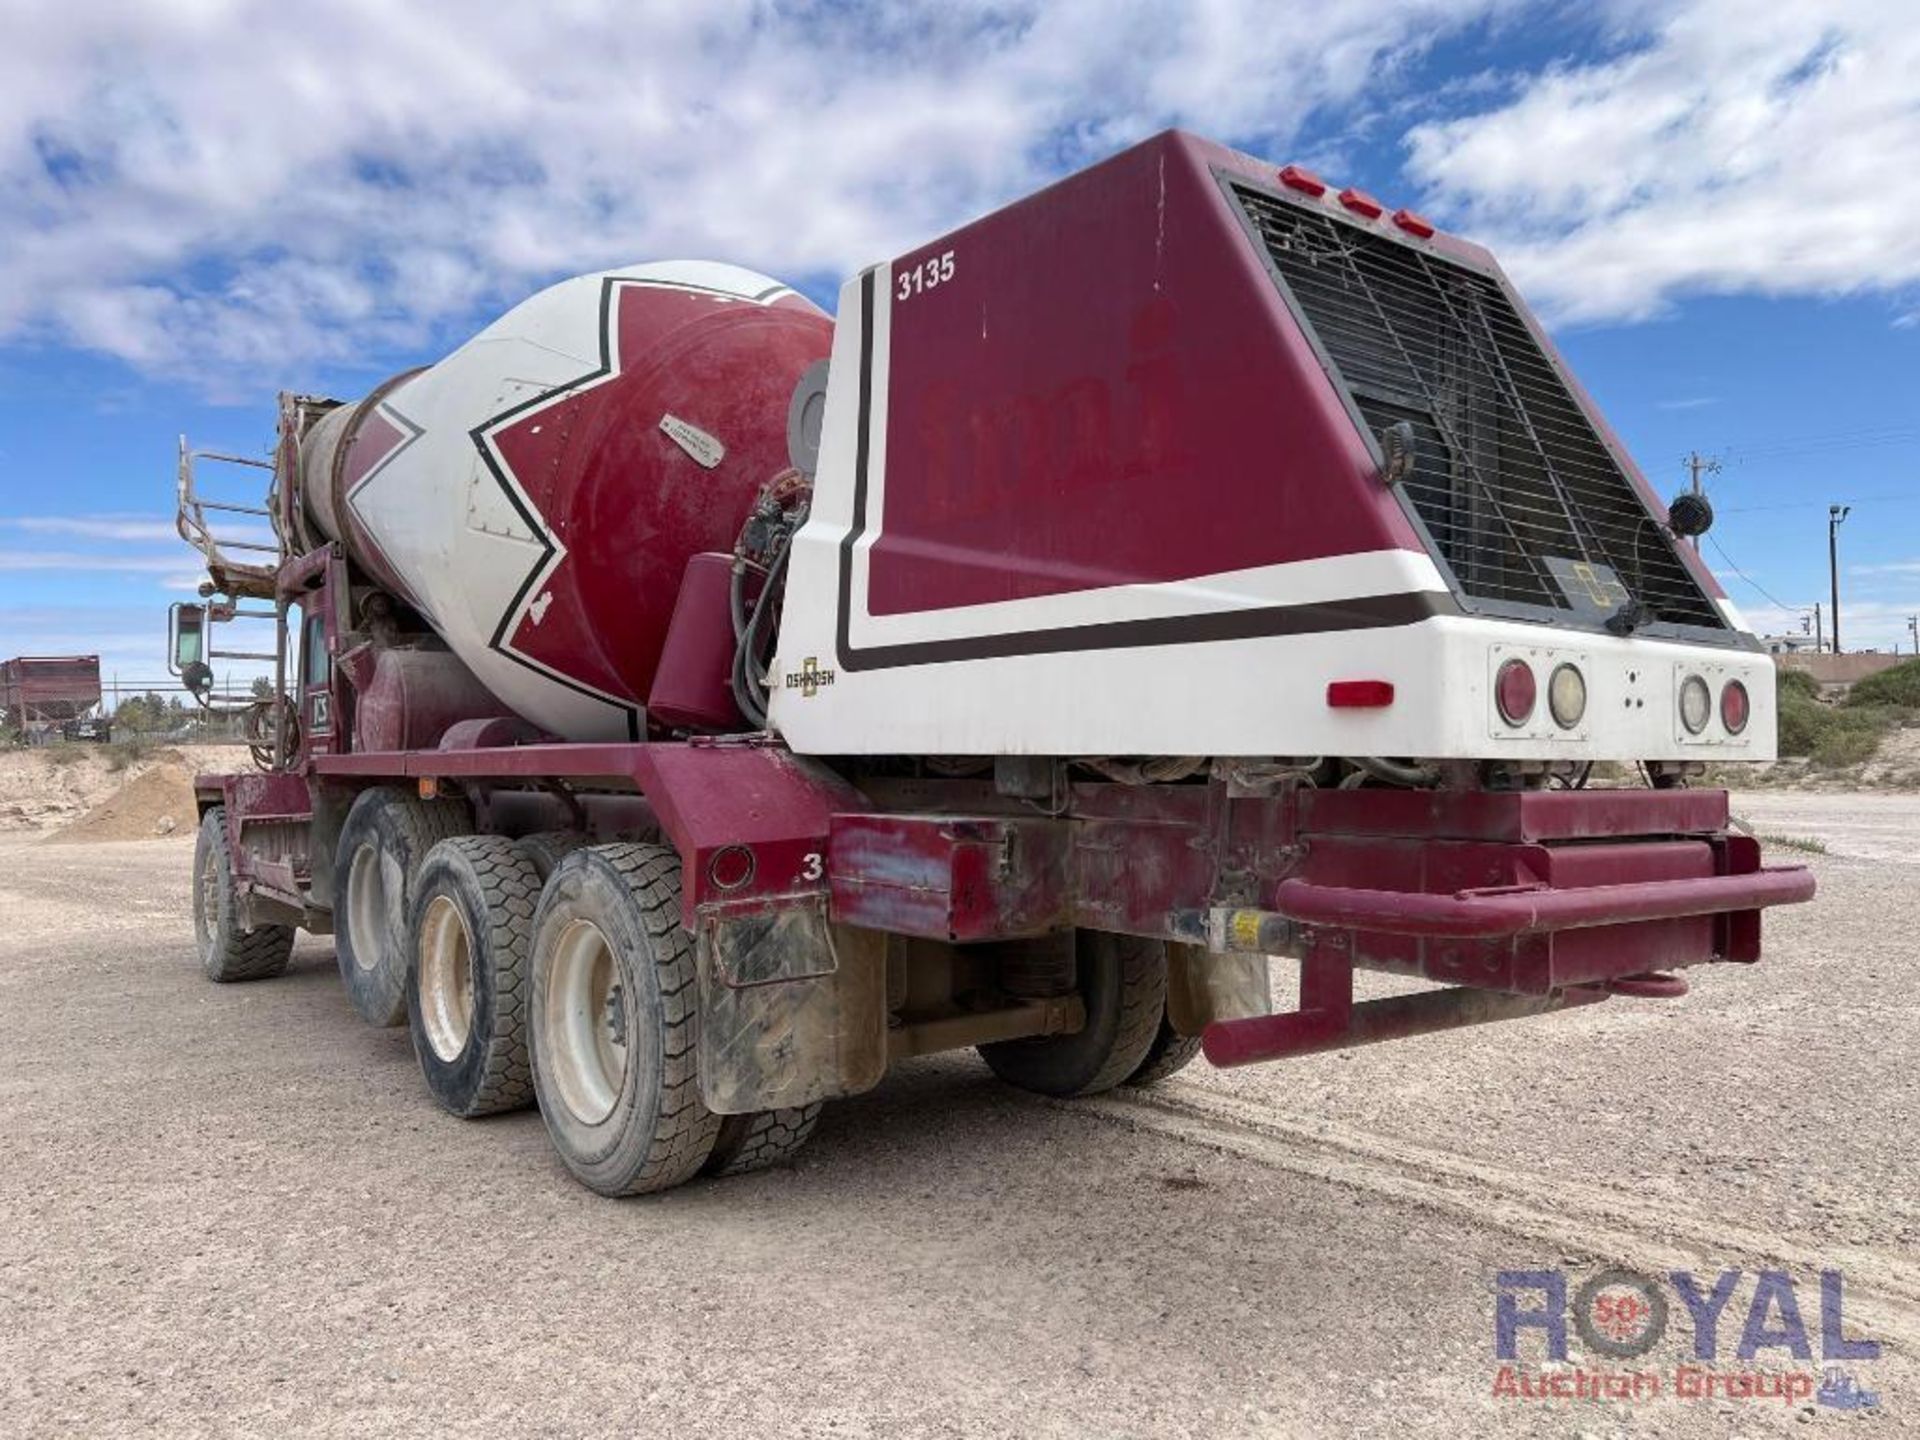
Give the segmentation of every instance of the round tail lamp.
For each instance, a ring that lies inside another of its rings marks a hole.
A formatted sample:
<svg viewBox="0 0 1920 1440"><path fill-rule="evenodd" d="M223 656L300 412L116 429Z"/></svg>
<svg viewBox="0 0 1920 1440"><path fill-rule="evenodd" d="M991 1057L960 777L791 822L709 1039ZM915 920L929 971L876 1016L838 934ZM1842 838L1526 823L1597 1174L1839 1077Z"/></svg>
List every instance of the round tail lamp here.
<svg viewBox="0 0 1920 1440"><path fill-rule="evenodd" d="M1549 710L1556 724L1563 729L1573 729L1582 721L1587 701L1587 688L1581 671L1572 663L1562 663L1554 669L1549 682Z"/></svg>
<svg viewBox="0 0 1920 1440"><path fill-rule="evenodd" d="M1682 724L1690 734L1699 734L1706 728L1712 712L1712 696L1706 680L1698 674L1686 676L1679 691L1679 711Z"/></svg>
<svg viewBox="0 0 1920 1440"><path fill-rule="evenodd" d="M1531 667L1523 660L1515 658L1504 661L1496 673L1495 696L1500 715L1507 724L1517 727L1525 724L1534 711L1537 699L1537 683Z"/></svg>
<svg viewBox="0 0 1920 1440"><path fill-rule="evenodd" d="M1729 733L1735 735L1741 734L1749 722L1751 709L1749 692L1741 681L1734 680L1727 683L1721 693L1720 707L1722 722Z"/></svg>

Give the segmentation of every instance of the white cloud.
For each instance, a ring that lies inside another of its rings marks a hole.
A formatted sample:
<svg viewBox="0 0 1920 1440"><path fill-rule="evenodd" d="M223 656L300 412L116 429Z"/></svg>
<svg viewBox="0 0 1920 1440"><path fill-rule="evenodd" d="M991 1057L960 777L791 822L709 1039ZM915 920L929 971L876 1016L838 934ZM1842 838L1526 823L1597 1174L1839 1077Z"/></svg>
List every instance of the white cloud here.
<svg viewBox="0 0 1920 1440"><path fill-rule="evenodd" d="M58 534L93 539L151 541L169 541L179 538L171 521L128 515L91 515L87 516L42 516L0 517L0 524L35 534Z"/></svg>
<svg viewBox="0 0 1920 1440"><path fill-rule="evenodd" d="M1506 104L1459 118L1418 126L1408 134L1411 171L1429 186L1434 210L1489 241L1523 289L1557 319L1636 320L1658 314L1677 297L1696 292L1819 295L1882 293L1911 310L1903 294L1920 279L1920 125L1920 34L1911 0L1827 0L1821 4L1760 5L1748 0L1681 0L1660 6L1616 0L1610 7L1624 49L1600 63L1563 63L1520 80Z"/></svg>
<svg viewBox="0 0 1920 1440"><path fill-rule="evenodd" d="M57 571L77 575L105 572L178 574L186 560L183 555L136 555L34 550L0 549L0 571Z"/></svg>
<svg viewBox="0 0 1920 1440"><path fill-rule="evenodd" d="M700 5L583 0L555 6L201 0L165 5L99 1L16 16L0 59L0 339L36 338L108 352L144 369L251 393L324 362L363 362L445 338L439 332L555 273L680 254L736 260L795 280L840 275L935 234L1071 166L1172 122L1283 147L1317 108L1386 104L1395 73L1427 46L1514 0L1363 0L1277 12L1257 0L961 0L949 5L712 0Z"/></svg>
<svg viewBox="0 0 1920 1440"><path fill-rule="evenodd" d="M1858 576L1898 575L1920 575L1920 559L1882 564L1855 566L1849 568L1849 573Z"/></svg>
<svg viewBox="0 0 1920 1440"><path fill-rule="evenodd" d="M1920 593L1900 602L1853 599L1843 594L1842 615L1842 643L1846 650L1906 651L1912 647L1906 617L1920 612ZM1811 603L1804 609L1781 609L1770 604L1742 605L1742 612L1750 627L1759 634L1802 634L1802 615L1811 610ZM1831 614L1823 614L1823 630L1831 637ZM1824 597L1820 601L1824 609L1827 603Z"/></svg>
<svg viewBox="0 0 1920 1440"><path fill-rule="evenodd" d="M9 527L31 535L54 535L109 542L171 543L185 545L172 520L129 514L98 514L94 515L0 517L0 527ZM218 539L229 546L244 544L274 545L277 537L266 524L233 519L229 514L218 513L210 517L216 522Z"/></svg>

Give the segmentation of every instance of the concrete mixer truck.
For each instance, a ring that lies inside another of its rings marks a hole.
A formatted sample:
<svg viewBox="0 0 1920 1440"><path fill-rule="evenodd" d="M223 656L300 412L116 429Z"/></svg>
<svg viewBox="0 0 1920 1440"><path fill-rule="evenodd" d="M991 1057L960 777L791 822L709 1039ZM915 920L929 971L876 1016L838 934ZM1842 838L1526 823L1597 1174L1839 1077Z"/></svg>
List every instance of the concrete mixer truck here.
<svg viewBox="0 0 1920 1440"><path fill-rule="evenodd" d="M1759 958L1761 911L1812 896L1804 869L1767 867L1703 769L1775 753L1772 664L1688 543L1712 518L1691 496L1664 507L1486 250L1357 190L1169 132L849 279L833 318L778 281L718 262L649 263L566 281L531 297L434 366L396 376L356 402L283 394L271 462L181 451L180 528L207 559L203 601L173 613L173 663L204 689L228 619L271 622L276 686L254 714L258 772L200 777L193 922L205 973L223 983L279 975L300 930L332 936L347 997L368 1023L408 1026L432 1098L462 1118L537 1104L564 1165L593 1190L624 1196L780 1162L805 1141L824 1102L866 1091L903 1058L970 1047L1010 1086L1061 1098L1159 1082L1196 1059L1234 1066L1687 989L1686 967ZM257 507L209 499L208 465L253 462L270 475ZM220 538L235 509L272 525L252 552ZM1298 1003L1275 1009L1273 964L1298 966ZM1426 983L1356 996L1357 969Z"/></svg>

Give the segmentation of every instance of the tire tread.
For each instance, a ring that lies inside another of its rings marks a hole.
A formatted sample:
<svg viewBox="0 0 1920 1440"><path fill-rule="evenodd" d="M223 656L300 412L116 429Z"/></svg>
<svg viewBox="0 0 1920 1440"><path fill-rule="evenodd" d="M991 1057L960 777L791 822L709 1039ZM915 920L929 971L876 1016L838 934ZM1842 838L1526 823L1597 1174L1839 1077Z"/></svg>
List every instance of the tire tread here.
<svg viewBox="0 0 1920 1440"><path fill-rule="evenodd" d="M457 835L440 841L426 857L429 864L439 855L444 863L455 858L469 871L485 905L493 972L494 1014L482 1079L461 1114L468 1118L525 1108L533 1103L533 1078L528 1036L530 1002L532 925L543 883L535 864L513 841L493 835Z"/></svg>
<svg viewBox="0 0 1920 1440"><path fill-rule="evenodd" d="M823 1109L823 1101L806 1105L724 1117L714 1151L703 1172L715 1176L734 1176L771 1168L791 1160L809 1140Z"/></svg>
<svg viewBox="0 0 1920 1440"><path fill-rule="evenodd" d="M656 843L622 842L585 847L564 863L577 863L577 855L588 854L614 872L628 887L653 961L660 1007L661 1073L658 1112L646 1154L633 1173L601 1193L636 1195L669 1189L697 1176L712 1154L722 1118L706 1108L700 1093L697 1050L699 1021L696 965L692 939L680 923L680 859L673 849Z"/></svg>
<svg viewBox="0 0 1920 1440"><path fill-rule="evenodd" d="M1201 1036L1180 1036L1164 1018L1158 1032L1139 1066L1124 1083L1137 1087L1149 1086L1169 1078L1183 1069L1198 1056L1202 1048Z"/></svg>
<svg viewBox="0 0 1920 1440"><path fill-rule="evenodd" d="M242 933L233 922L238 912L238 898L234 891L231 843L226 830L224 805L210 808L202 822L202 835L210 838L211 859L217 863L224 875L223 917L202 957L203 970L214 983L235 983L274 978L284 973L290 962L297 929L284 925L265 925ZM199 906L197 867L192 904Z"/></svg>

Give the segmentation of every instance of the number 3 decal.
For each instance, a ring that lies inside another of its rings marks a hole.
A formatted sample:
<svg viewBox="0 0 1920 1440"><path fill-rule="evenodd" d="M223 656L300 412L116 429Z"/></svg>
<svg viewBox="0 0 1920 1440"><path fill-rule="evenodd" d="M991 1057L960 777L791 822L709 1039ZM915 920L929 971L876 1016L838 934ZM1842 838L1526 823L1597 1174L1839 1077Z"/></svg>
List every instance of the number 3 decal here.
<svg viewBox="0 0 1920 1440"><path fill-rule="evenodd" d="M809 852L803 857L801 875L805 881L817 881L821 879L824 871L823 856L818 852Z"/></svg>
<svg viewBox="0 0 1920 1440"><path fill-rule="evenodd" d="M902 302L952 280L955 273L955 253L951 249L908 269L899 271L896 276L896 299Z"/></svg>

